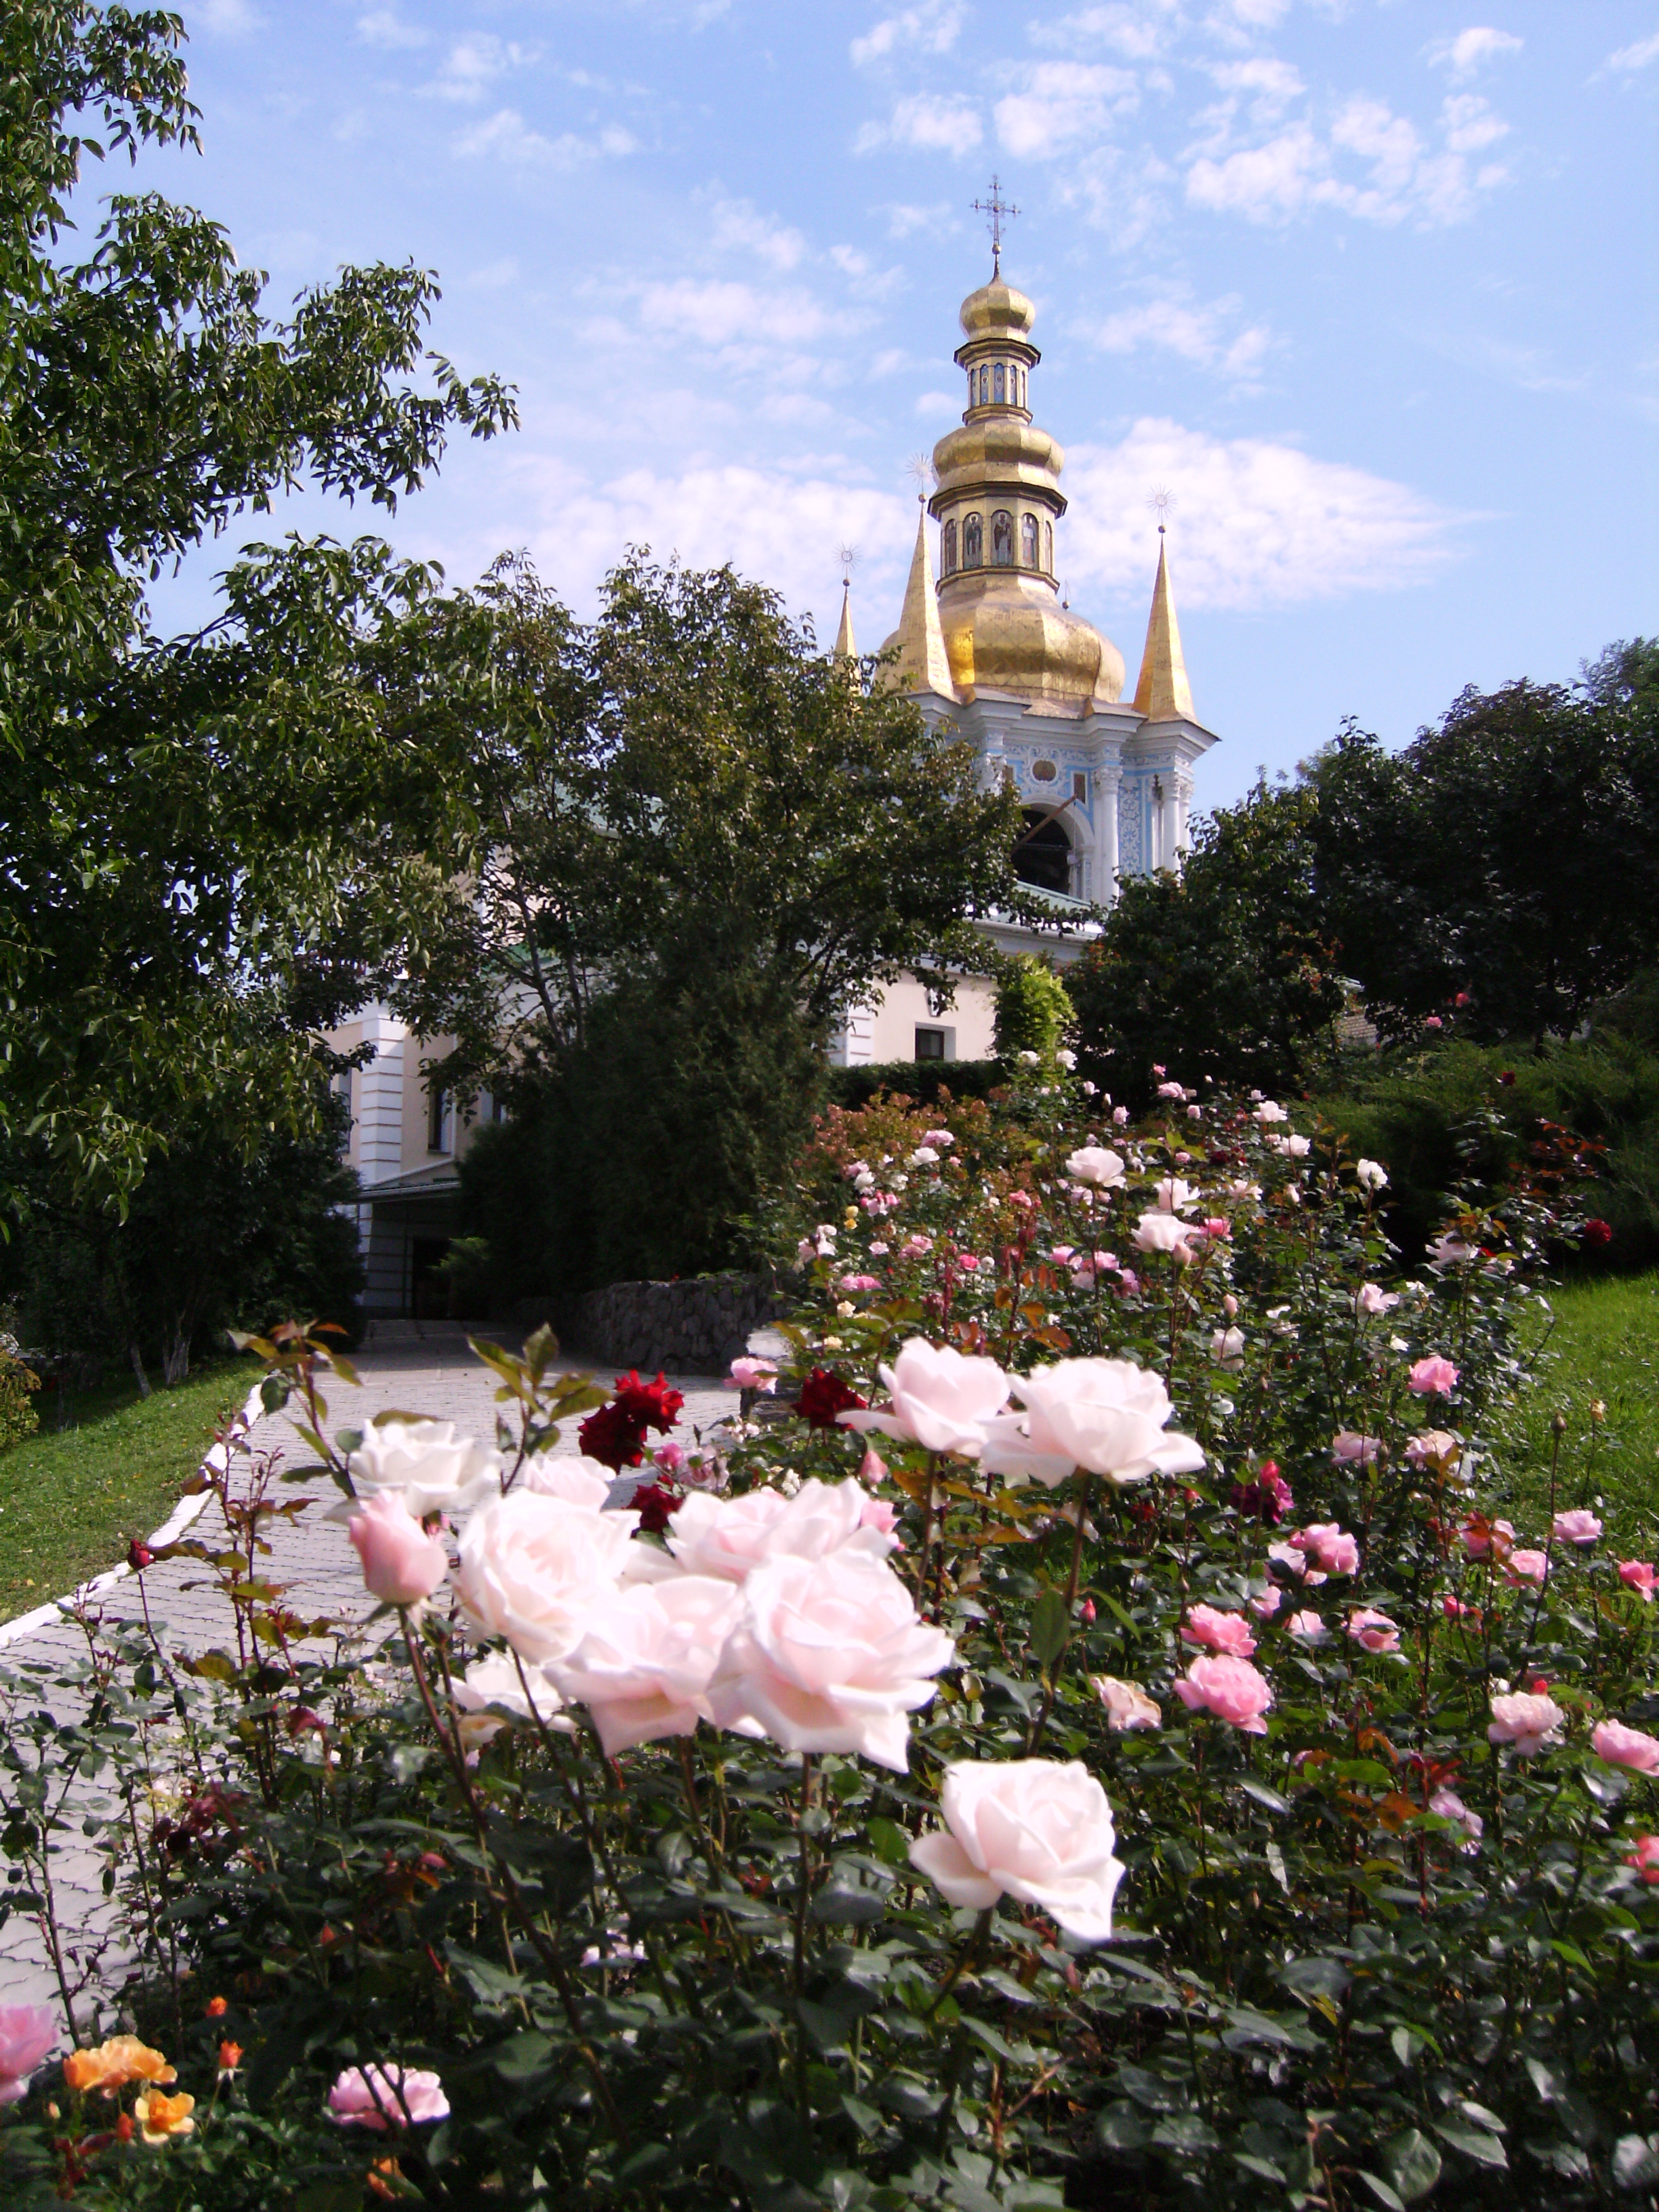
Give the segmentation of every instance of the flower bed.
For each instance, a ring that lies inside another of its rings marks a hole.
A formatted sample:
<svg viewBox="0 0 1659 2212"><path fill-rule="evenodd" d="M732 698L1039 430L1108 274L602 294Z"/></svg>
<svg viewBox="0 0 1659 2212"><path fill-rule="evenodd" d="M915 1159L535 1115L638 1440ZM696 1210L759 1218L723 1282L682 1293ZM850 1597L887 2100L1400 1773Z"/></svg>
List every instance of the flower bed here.
<svg viewBox="0 0 1659 2212"><path fill-rule="evenodd" d="M815 1301L785 1328L787 1363L736 1362L734 1422L694 1451L659 1443L678 1411L669 1387L635 1375L606 1394L485 1346L501 1385L499 1436L474 1442L404 1416L344 1427L325 1339L290 1332L265 1348L272 1380L355 1504L342 1509L391 1640L325 1656L258 1574L258 1529L280 1501L258 1462L229 1480L246 1547L216 1561L239 1607L240 1648L197 1660L91 1643L107 1846L133 1908L131 2025L184 2089L62 2081L18 2030L16 2112L0 2136L11 2170L99 2202L293 2203L319 2212L373 2195L464 2206L1074 2206L1646 2203L1659 2183L1654 2069L1659 1886L1650 1561L1614 1558L1566 1468L1540 1526L1511 1528L1489 1495L1501 1414L1523 1379L1540 1252L1571 1221L1571 1146L1521 1188L1457 1213L1417 1280L1395 1279L1375 1211L1386 1173L1301 1133L1271 1100L1199 1101L1172 1085L1139 1127L1083 1087L1038 1080L1000 1100L830 1115L789 1200ZM21 1698L12 1715L9 1832L27 1869L29 1772L62 1765L64 1743ZM556 1429L576 1419L588 1458L550 1458Z"/></svg>

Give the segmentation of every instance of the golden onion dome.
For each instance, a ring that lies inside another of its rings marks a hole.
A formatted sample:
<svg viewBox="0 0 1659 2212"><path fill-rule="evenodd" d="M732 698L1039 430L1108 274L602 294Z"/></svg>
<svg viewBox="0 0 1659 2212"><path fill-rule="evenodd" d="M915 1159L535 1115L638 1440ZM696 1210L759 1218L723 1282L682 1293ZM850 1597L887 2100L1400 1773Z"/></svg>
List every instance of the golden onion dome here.
<svg viewBox="0 0 1659 2212"><path fill-rule="evenodd" d="M998 693L1025 701L1037 710L1080 716L1097 703L1114 703L1121 697L1126 667L1117 647L1089 622L1064 606L1042 579L983 569L951 577L939 593L939 617L951 675L960 696Z"/></svg>
<svg viewBox="0 0 1659 2212"><path fill-rule="evenodd" d="M960 325L969 340L1006 337L1024 339L1034 322L1036 311L1032 301L998 276L968 295L960 309Z"/></svg>

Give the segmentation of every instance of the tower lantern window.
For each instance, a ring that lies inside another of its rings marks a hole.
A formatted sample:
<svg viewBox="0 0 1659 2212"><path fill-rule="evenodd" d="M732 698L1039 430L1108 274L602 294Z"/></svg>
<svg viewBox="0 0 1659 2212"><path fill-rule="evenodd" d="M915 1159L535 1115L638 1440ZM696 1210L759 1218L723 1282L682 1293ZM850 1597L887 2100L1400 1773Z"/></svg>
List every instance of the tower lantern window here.
<svg viewBox="0 0 1659 2212"><path fill-rule="evenodd" d="M957 529L955 520L945 521L943 528L941 544L941 566L944 574L948 575L955 572L957 565Z"/></svg>
<svg viewBox="0 0 1659 2212"><path fill-rule="evenodd" d="M1034 569L1038 566L1038 526L1036 517L1028 514L1021 519L1021 563L1024 566Z"/></svg>
<svg viewBox="0 0 1659 2212"><path fill-rule="evenodd" d="M998 404L1003 404L1006 398L1006 372L1004 363L999 362L994 365L994 401Z"/></svg>
<svg viewBox="0 0 1659 2212"><path fill-rule="evenodd" d="M1051 577L1054 573L1054 528L1051 521L1044 525L1045 562L1045 570Z"/></svg>
<svg viewBox="0 0 1659 2212"><path fill-rule="evenodd" d="M1012 565L1013 558L1013 517L1008 510L996 510L992 518L993 565Z"/></svg>
<svg viewBox="0 0 1659 2212"><path fill-rule="evenodd" d="M968 568L979 568L983 562L982 539L982 520L979 513L970 513L965 519L963 530L963 566Z"/></svg>

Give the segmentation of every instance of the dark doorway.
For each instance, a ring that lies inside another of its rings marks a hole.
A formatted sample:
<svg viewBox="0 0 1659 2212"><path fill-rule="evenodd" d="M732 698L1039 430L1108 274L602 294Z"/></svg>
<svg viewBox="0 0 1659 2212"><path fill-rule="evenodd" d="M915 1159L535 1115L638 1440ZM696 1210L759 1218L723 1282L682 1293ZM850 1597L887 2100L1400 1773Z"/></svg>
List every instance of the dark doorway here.
<svg viewBox="0 0 1659 2212"><path fill-rule="evenodd" d="M1025 831L1016 847L1014 855L1015 872L1020 880L1034 887L1068 895L1072 894L1071 844L1060 821L1040 809L1024 810Z"/></svg>
<svg viewBox="0 0 1659 2212"><path fill-rule="evenodd" d="M416 1236L412 1240L410 1252L411 1271L411 1305L414 1317L424 1319L443 1318L448 1315L450 1297L447 1277L437 1271L448 1252L447 1238Z"/></svg>

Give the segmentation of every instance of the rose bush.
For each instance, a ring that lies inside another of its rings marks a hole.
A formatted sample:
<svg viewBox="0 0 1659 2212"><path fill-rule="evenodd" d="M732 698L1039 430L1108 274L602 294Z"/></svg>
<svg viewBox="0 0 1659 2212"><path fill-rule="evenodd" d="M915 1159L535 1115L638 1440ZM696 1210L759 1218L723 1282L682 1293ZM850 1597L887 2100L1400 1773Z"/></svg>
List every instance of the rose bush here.
<svg viewBox="0 0 1659 2212"><path fill-rule="evenodd" d="M610 1395L553 1370L551 1343L482 1350L505 1407L493 1439L390 1437L356 1496L364 1431L337 1425L350 1371L315 1331L269 1341L267 1390L343 1492L378 1611L364 1627L300 1619L260 1570L277 1470L242 1449L223 1486L238 1549L205 1561L227 1581L236 1648L186 1656L166 1633L87 1627L86 1664L59 1686L15 1676L0 1785L20 1903L50 1928L71 1767L99 1778L73 1810L104 1851L124 1917L127 2058L82 1994L64 2068L19 2024L0 2147L10 2201L338 2208L396 2197L442 2206L1036 2210L1040 2208L1643 2205L1659 2186L1659 1790L1650 1526L1614 1524L1558 1446L1543 1517L1514 1504L1506 1417L1547 1331L1541 1261L1577 1218L1564 1181L1456 1195L1430 1263L1402 1280L1377 1221L1383 1172L1272 1101L1188 1097L1142 1124L1042 1066L998 1101L830 1115L776 1211L779 1250L802 1253L803 1296L781 1357L733 1376L746 1396L717 1435L641 1463L675 1394L629 1376ZM583 1421L586 1462L554 1455L561 1422Z"/></svg>

